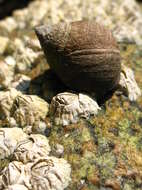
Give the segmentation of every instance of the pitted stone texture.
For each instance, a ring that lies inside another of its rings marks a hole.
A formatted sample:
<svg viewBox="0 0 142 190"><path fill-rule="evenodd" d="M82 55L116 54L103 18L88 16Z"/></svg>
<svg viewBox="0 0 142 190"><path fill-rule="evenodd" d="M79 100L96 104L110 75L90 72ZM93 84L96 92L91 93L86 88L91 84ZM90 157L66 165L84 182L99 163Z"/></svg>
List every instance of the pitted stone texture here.
<svg viewBox="0 0 142 190"><path fill-rule="evenodd" d="M73 123L77 123L80 118L88 118L92 115L96 115L100 109L100 108L96 102L95 100L84 94L75 94L67 92L58 94L52 99L50 107L50 114L54 123L57 125L61 125L65 126L70 124Z"/></svg>

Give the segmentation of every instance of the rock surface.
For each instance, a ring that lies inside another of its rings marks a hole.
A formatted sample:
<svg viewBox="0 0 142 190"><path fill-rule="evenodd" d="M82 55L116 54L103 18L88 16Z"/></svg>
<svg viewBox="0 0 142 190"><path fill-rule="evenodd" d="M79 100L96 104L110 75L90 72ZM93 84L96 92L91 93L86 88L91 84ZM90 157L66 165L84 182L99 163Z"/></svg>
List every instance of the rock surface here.
<svg viewBox="0 0 142 190"><path fill-rule="evenodd" d="M44 101L50 103L53 97L60 93L68 92L68 89L61 88L62 85L56 76L49 77L49 66L45 60L44 56L33 30L34 27L45 23L52 24L65 21L72 21L84 19L93 19L111 28L119 43L121 51L122 63L133 71L137 83L142 91L142 56L141 52L142 42L142 35L141 24L142 18L141 7L133 0L121 0L117 1L109 0L104 1L92 0L85 1L77 0L68 1L64 0L34 0L26 9L14 11L12 16L4 19L0 21L0 36L8 39L8 45L0 56L0 129L3 130L17 126L17 123L11 115L11 109L17 95L26 97L28 101L22 109L27 110L31 104L29 96L34 95L38 96ZM125 94L118 92L102 106L97 115L86 120L79 119L78 123L62 127L56 126L51 123L49 115L39 121L38 125L30 125L22 126L18 123L18 127L24 127L23 129L27 134L23 132L16 132L18 140L25 137L29 139L30 134L42 134L48 137L51 150L48 158L53 156L64 159L63 165L67 166L66 161L70 164L71 170L71 180L66 190L74 190L78 189L85 190L112 190L116 189L133 190L141 190L142 184L142 103L142 99L141 95L136 101L130 101L130 97L127 93L134 89L138 92L136 88L129 88ZM12 165L16 162L17 166L24 168L28 163L24 164L15 160L10 156L13 151L9 143L15 146L20 141L14 139L16 134L10 131L10 138L8 134L6 143L2 144L5 138L1 132L0 135L1 143L0 151L6 152L0 155L4 157L0 161L0 176L3 170L8 168L10 163L12 163L11 169L17 169ZM17 91L17 86L21 80L17 79L17 75L31 78L30 86L21 91ZM17 190L15 189L27 190L28 188L20 184L3 185L0 181L0 189ZM32 138L29 143L25 144L24 154L29 156L28 149L30 146L33 151L33 146L37 147L38 143L32 142ZM124 77L128 76L133 72L128 72ZM14 85L14 89L6 89ZM24 124L29 116L29 114L25 118ZM46 167L41 171L48 171ZM128 85L127 80L123 83ZM41 153L44 152L44 145ZM130 84L134 80L130 80ZM136 93L133 97L140 93ZM18 84L15 84L15 79ZM7 158L4 158L5 153ZM37 169L39 169L40 162Z"/></svg>

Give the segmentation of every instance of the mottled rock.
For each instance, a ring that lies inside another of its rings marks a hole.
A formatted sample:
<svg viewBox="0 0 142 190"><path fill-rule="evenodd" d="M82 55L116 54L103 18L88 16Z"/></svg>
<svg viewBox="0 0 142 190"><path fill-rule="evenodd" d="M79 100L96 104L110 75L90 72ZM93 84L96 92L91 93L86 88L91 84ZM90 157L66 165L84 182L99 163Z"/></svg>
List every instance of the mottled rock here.
<svg viewBox="0 0 142 190"><path fill-rule="evenodd" d="M46 128L47 120L39 121L41 125L35 126L28 126L30 133L39 133L46 134L43 132L47 131L52 144L56 149L56 142L64 146L64 151L62 157L67 158L72 167L72 180L70 184L66 189L78 189L85 190L97 188L101 190L111 190L118 186L109 184L108 187L104 187L105 183L108 179L118 181L123 190L141 189L142 169L142 124L140 121L142 117L142 96L134 103L129 102L129 99L123 96L118 96L114 95L102 108L102 110L99 114L88 121L83 121L79 123L60 128L56 126L51 127L49 122L50 128ZM111 0L94 0L90 1L74 0L70 1L64 0L52 1L54 0L34 0L30 6L16 13L12 16L0 21L0 36L6 36L10 41L8 47L0 59L7 63L18 62L18 57L22 55L18 50L21 46L25 49L28 47L36 53L40 51L39 47L33 39L37 39L33 33L34 24L38 25L46 23L51 24L67 21L86 20L91 19L103 24L112 29L115 36L120 43L122 54L125 64L134 69L136 80L141 88L142 86L142 65L141 52L137 47L138 43L141 49L142 39L142 16L141 7L137 4L135 0L121 0L117 1ZM33 79L38 76L42 76L42 71L49 66L41 55L28 65L25 59L21 59L21 64L25 69L21 69L24 74L29 76ZM45 76L35 83L30 94L43 95L42 85L45 85L45 97L49 97L50 101L52 96L65 91L56 89L60 88L60 84L55 82L54 88L50 88L50 85ZM5 185L4 187L0 181L0 190L4 190L10 188L13 190L30 190L34 188L18 184L12 185ZM0 171L6 166L12 158L1 160L0 165ZM7 119L10 127L17 125L15 119L9 116ZM7 100L4 95L3 99L9 111L10 96ZM0 119L4 113L1 110L2 101L0 101ZM3 120L0 120L0 126L7 126ZM15 76L21 70L16 69ZM50 153L56 154L54 150ZM16 61L8 61L12 59ZM49 74L46 74L48 79ZM42 183L47 180L42 180ZM0 98L1 100L1 91Z"/></svg>
<svg viewBox="0 0 142 190"><path fill-rule="evenodd" d="M95 100L84 94L75 94L67 92L58 94L52 99L50 107L50 114L54 123L57 125L63 125L63 126L67 125L71 123L77 123L80 118L88 118L92 115L96 115L100 109L100 108L96 102Z"/></svg>

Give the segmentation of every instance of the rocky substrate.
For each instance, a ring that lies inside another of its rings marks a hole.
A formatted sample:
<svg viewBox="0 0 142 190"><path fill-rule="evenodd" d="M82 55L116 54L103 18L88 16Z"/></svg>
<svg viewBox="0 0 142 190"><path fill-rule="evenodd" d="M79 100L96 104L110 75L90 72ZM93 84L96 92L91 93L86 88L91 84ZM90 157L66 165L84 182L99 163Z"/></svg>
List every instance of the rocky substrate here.
<svg viewBox="0 0 142 190"><path fill-rule="evenodd" d="M142 89L142 80L141 76L142 68L142 56L141 52L142 46L142 16L141 9L137 3L133 0L114 1L110 0L102 1L92 0L88 1L74 0L70 1L60 0L56 1L50 0L34 0L26 9L14 11L12 16L4 19L0 21L0 131L0 189L11 190L15 189L28 190L50 189L83 190L140 190L142 186L142 99L140 89ZM51 24L66 21L80 20L81 19L93 19L111 28L120 45L123 66L123 70L120 82L124 92L118 91L103 105L98 105L93 97L86 94L71 92L60 81L49 68L33 29L36 26L43 23Z"/></svg>

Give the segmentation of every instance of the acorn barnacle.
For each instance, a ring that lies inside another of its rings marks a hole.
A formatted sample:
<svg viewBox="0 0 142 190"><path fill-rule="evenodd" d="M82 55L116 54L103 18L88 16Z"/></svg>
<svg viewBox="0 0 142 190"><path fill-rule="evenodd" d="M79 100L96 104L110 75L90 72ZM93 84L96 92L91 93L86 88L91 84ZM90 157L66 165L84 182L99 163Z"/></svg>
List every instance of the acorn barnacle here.
<svg viewBox="0 0 142 190"><path fill-rule="evenodd" d="M93 21L77 21L75 22L67 23L63 23L47 26L49 25L38 26L35 30L48 62L51 68L66 86L73 90L85 92L90 93L94 93L96 98L98 101L114 91L116 89L120 79L121 63L120 65L121 60L120 53L117 43L110 30L99 24Z"/></svg>

